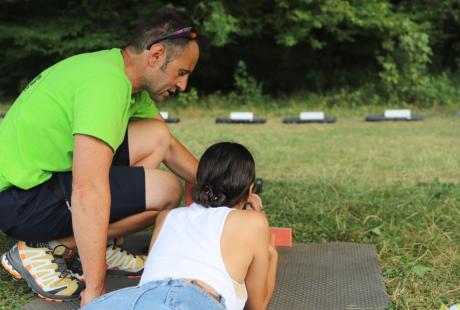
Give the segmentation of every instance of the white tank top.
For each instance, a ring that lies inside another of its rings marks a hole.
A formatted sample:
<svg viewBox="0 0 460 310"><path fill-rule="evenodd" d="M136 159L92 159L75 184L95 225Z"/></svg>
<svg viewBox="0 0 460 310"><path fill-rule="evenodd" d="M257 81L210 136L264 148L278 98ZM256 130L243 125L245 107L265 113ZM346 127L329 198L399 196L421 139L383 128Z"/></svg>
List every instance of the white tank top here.
<svg viewBox="0 0 460 310"><path fill-rule="evenodd" d="M225 221L229 213L234 210L227 207L207 208L195 203L189 207L174 209L168 213L158 236L148 256L139 285L152 281L167 278L180 279L180 278L201 280L212 287L225 298L227 309L236 310L243 309L247 299L247 293L245 285L236 283L230 276L225 267L222 256L220 242Z"/></svg>

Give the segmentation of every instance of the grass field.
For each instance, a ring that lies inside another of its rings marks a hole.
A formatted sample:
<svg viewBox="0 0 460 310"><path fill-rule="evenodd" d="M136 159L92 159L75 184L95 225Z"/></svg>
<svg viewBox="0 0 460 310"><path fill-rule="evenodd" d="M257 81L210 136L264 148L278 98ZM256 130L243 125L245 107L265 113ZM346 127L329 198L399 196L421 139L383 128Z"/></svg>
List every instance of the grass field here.
<svg viewBox="0 0 460 310"><path fill-rule="evenodd" d="M338 123L330 125L283 125L274 112L260 110L268 116L268 123L264 125L214 125L213 117L229 111L192 108L181 112L182 122L170 126L172 132L198 156L208 146L216 141L229 140L245 144L253 152L257 165L257 174L264 179L264 191L262 195L266 211L273 226L289 226L293 228L296 242L346 241L376 244L392 309L439 309L441 303L460 303L460 168L460 117L433 109L421 112L428 118L422 122L364 123L366 109L357 109L350 111L342 109L327 111L338 118ZM0 271L0 309L11 309L21 305L32 296L23 283L12 281L4 272ZM13 241L0 236L0 250L4 252ZM287 115L296 109L291 107L282 110L278 115ZM375 107L372 113L381 110Z"/></svg>

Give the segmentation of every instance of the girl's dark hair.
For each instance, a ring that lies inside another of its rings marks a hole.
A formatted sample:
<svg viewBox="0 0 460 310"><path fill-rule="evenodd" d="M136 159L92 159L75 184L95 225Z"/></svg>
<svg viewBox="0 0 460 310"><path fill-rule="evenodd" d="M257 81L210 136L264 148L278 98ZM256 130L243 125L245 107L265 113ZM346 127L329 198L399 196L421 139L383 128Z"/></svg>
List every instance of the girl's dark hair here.
<svg viewBox="0 0 460 310"><path fill-rule="evenodd" d="M255 163L253 158L249 151L241 144L228 142L223 142L212 145L205 151L200 160L197 175L197 184L192 188L191 192L193 201L207 207L218 207L223 206L232 207L248 198L250 185L255 182Z"/></svg>

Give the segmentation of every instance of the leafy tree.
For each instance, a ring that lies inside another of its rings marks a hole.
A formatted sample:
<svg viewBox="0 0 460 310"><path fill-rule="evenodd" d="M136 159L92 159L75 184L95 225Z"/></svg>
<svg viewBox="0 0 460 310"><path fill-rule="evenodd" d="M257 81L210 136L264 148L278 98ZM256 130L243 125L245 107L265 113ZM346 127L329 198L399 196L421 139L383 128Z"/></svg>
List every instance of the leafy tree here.
<svg viewBox="0 0 460 310"><path fill-rule="evenodd" d="M0 50L0 68L4 74L0 78L0 91L5 95L14 95L41 70L67 56L87 51L124 46L128 39L129 31L139 19L165 6L173 7L190 15L202 35L207 37L209 44L202 51L202 58L196 72L192 77L193 85L202 93L217 91L230 92L234 90L233 73L241 61L245 63L247 74L264 85L264 90L272 94L289 93L295 91L323 93L340 89L353 91L370 85L379 95L391 100L402 100L410 102L432 101L433 96L427 96L426 90L452 78L460 62L460 2L453 0L423 1L373 0L248 0L170 1L122 0L107 1L87 0L4 0L0 5L0 45L7 47ZM434 75L444 73L437 83Z"/></svg>

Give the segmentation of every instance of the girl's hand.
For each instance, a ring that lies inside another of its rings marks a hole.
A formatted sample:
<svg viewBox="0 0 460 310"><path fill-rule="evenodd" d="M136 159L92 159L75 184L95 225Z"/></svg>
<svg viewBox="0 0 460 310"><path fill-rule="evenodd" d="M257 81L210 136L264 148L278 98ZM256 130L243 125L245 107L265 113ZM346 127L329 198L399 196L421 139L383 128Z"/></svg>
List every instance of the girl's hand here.
<svg viewBox="0 0 460 310"><path fill-rule="evenodd" d="M246 203L250 204L253 210L257 211L261 211L263 207L261 198L257 194L251 193Z"/></svg>

